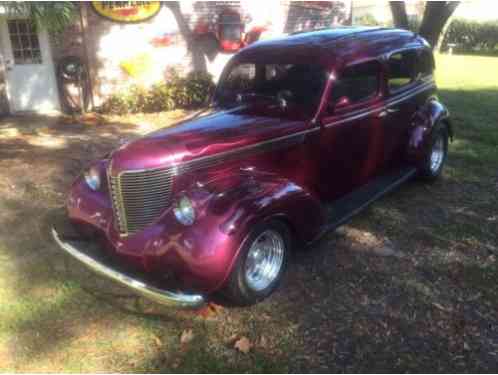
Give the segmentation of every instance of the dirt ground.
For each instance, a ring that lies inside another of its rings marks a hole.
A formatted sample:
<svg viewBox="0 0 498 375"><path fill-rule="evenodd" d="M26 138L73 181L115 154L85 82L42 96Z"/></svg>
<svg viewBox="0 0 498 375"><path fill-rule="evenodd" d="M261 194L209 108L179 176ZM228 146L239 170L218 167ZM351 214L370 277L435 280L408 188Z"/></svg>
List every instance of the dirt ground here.
<svg viewBox="0 0 498 375"><path fill-rule="evenodd" d="M431 185L411 181L372 206L346 226L329 235L312 249L301 249L295 253L283 285L270 299L250 308L232 308L212 305L198 312L172 311L132 296L123 290L95 277L62 255L46 234L52 217L63 204L69 185L87 162L99 157L124 141L179 119L185 113L175 113L104 119L93 117L76 120L53 117L11 117L0 122L0 371L101 372L296 372L430 372L494 372L498 370L497 250L498 217L497 176L487 172L463 178L461 173L468 165L456 157L441 180Z"/></svg>

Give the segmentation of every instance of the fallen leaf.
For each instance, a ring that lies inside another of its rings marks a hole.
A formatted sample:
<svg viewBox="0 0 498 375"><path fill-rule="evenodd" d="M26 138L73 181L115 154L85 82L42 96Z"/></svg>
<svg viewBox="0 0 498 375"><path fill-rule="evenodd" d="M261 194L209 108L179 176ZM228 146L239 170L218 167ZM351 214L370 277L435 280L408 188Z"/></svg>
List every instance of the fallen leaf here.
<svg viewBox="0 0 498 375"><path fill-rule="evenodd" d="M215 318L223 312L223 307L214 303L210 302L205 306L197 310L195 310L195 315L196 315L204 319L213 319Z"/></svg>
<svg viewBox="0 0 498 375"><path fill-rule="evenodd" d="M172 368L175 369L179 367L181 363L181 361L178 357L172 364Z"/></svg>
<svg viewBox="0 0 498 375"><path fill-rule="evenodd" d="M447 312L451 312L452 310L451 308L447 308L442 306L441 304L434 302L433 301L432 305L441 310Z"/></svg>
<svg viewBox="0 0 498 375"><path fill-rule="evenodd" d="M259 346L262 348L267 348L268 344L268 340L267 339L263 334L260 338L259 342Z"/></svg>
<svg viewBox="0 0 498 375"><path fill-rule="evenodd" d="M270 315L269 315L265 313L264 313L260 315L261 319L269 321L267 320L271 320L271 319Z"/></svg>
<svg viewBox="0 0 498 375"><path fill-rule="evenodd" d="M156 346L161 347L163 344L160 338L155 335L153 335L153 339L156 345Z"/></svg>
<svg viewBox="0 0 498 375"><path fill-rule="evenodd" d="M237 340L238 336L239 335L233 334L228 338L229 339L224 340L225 344L229 345L233 345L236 340Z"/></svg>
<svg viewBox="0 0 498 375"><path fill-rule="evenodd" d="M189 343L194 337L194 335L192 329L187 329L183 331L180 338L180 343L183 345L185 345Z"/></svg>
<svg viewBox="0 0 498 375"><path fill-rule="evenodd" d="M234 347L236 349L245 354L247 354L250 350L252 346L252 345L248 338L244 336L235 342Z"/></svg>

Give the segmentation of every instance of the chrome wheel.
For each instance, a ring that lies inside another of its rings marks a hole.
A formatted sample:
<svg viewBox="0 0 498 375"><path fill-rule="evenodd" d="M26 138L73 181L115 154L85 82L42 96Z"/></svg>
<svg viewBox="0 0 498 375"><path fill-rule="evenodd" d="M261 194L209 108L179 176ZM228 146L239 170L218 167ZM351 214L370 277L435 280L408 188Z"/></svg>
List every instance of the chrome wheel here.
<svg viewBox="0 0 498 375"><path fill-rule="evenodd" d="M283 265L285 248L285 242L282 236L276 230L266 230L257 237L252 243L247 255L244 273L247 285L252 290L258 292L267 288L272 282L276 280Z"/></svg>
<svg viewBox="0 0 498 375"><path fill-rule="evenodd" d="M439 170L443 162L445 150L443 137L439 136L433 146L431 151L430 164L430 168L432 173L436 174Z"/></svg>

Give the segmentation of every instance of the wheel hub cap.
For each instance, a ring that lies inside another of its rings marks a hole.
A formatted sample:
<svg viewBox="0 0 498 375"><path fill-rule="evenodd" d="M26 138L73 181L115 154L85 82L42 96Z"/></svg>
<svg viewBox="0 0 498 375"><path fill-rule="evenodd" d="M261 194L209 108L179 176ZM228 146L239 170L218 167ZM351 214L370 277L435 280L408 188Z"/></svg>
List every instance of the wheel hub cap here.
<svg viewBox="0 0 498 375"><path fill-rule="evenodd" d="M277 232L273 230L267 230L259 235L254 241L251 246L248 253L245 266L245 276L247 284L253 291L261 291L268 287L277 277L283 264L285 243L281 235Z"/></svg>
<svg viewBox="0 0 498 375"><path fill-rule="evenodd" d="M434 144L431 153L431 172L436 173L439 169L443 161L444 155L444 143L442 137L439 137Z"/></svg>

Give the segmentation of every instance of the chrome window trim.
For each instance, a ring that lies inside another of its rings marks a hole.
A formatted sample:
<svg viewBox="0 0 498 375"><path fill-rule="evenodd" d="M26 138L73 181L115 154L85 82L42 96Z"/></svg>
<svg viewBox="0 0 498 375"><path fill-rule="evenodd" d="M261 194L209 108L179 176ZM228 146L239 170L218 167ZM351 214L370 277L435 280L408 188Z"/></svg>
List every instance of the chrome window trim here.
<svg viewBox="0 0 498 375"><path fill-rule="evenodd" d="M419 94L424 91L435 87L434 81L424 83L418 86L413 88L409 91L404 93L397 98L389 98L386 103L382 106L377 108L371 109L367 108L359 110L357 114L354 114L350 117L338 120L325 124L324 127L327 128L341 124L347 122L359 119L367 116L373 113L380 112L393 106L394 105L399 103L414 96Z"/></svg>
<svg viewBox="0 0 498 375"><path fill-rule="evenodd" d="M388 80L389 80L389 61L392 56L397 53L402 53L406 52L413 51L417 54L417 59L419 54L425 47L417 44L417 45L406 46L401 48L390 51L384 54L384 58L387 69L387 73L386 80L387 88L389 95L395 95L400 93L404 93L413 90L420 81L417 77L414 77L412 81L394 91L391 91Z"/></svg>

